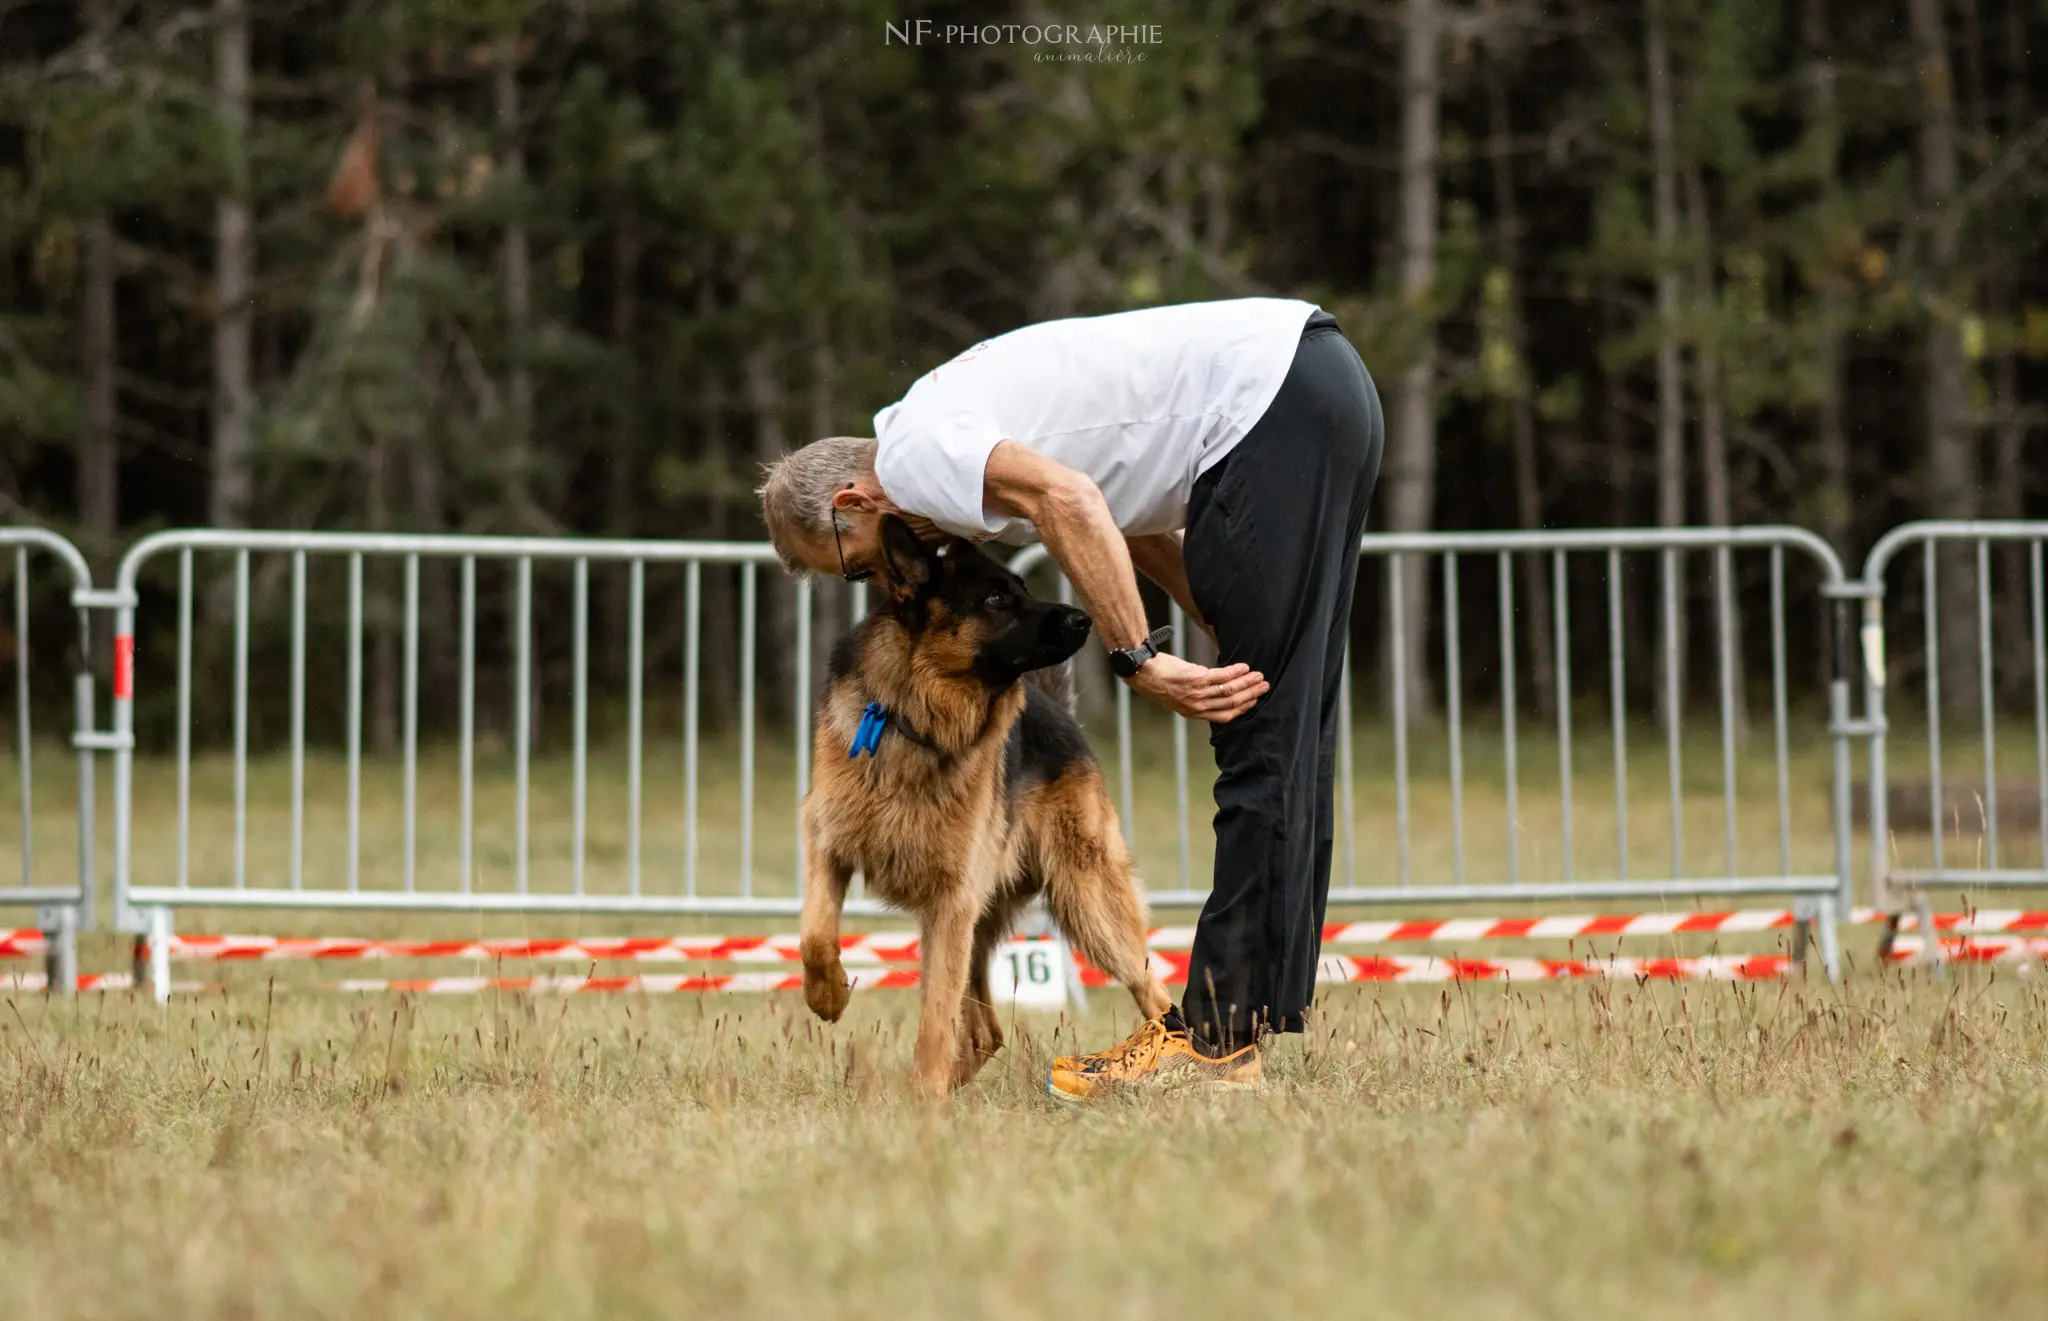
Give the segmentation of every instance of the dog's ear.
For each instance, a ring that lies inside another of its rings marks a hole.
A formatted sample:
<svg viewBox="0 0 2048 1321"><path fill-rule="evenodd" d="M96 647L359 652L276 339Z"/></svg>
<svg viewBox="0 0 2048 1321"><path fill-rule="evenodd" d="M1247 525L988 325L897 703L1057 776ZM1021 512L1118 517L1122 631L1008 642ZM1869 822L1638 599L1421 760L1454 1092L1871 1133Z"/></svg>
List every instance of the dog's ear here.
<svg viewBox="0 0 2048 1321"><path fill-rule="evenodd" d="M880 527L884 564L884 575L896 599L904 600L914 596L936 576L938 566L935 552L921 542L902 519L893 514L884 514Z"/></svg>

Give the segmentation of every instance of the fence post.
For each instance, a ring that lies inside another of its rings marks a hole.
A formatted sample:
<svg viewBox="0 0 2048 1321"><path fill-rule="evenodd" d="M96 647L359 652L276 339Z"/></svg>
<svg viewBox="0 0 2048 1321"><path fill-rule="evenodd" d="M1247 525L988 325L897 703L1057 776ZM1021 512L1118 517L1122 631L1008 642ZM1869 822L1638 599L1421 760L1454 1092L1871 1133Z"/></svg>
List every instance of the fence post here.
<svg viewBox="0 0 2048 1321"><path fill-rule="evenodd" d="M146 918L149 959L148 967L150 990L153 1000L159 1004L167 1002L170 991L170 978L169 963L172 925L170 908L153 907L147 910Z"/></svg>
<svg viewBox="0 0 2048 1321"><path fill-rule="evenodd" d="M69 905L52 905L38 910L37 922L44 938L45 950L46 992L56 994L75 994L77 986L76 934L79 910Z"/></svg>
<svg viewBox="0 0 2048 1321"><path fill-rule="evenodd" d="M75 586L71 599L77 615L78 637L77 663L73 681L73 729L71 741L77 760L77 898L74 904L51 905L38 910L38 925L44 933L46 950L46 986L49 993L76 994L78 973L77 933L93 927L96 906L94 857L96 793L95 788L94 685L91 668L91 591L89 583ZM21 827L26 835L33 831L33 821L25 816Z"/></svg>
<svg viewBox="0 0 2048 1321"><path fill-rule="evenodd" d="M143 930L143 920L130 907L132 848L133 706L135 606L130 562L130 558L124 558L117 594L112 691L112 710L114 726L114 917L117 930L132 932Z"/></svg>
<svg viewBox="0 0 2048 1321"><path fill-rule="evenodd" d="M1850 741L1852 737L1850 685L1854 628L1854 602L1839 596L1829 603L1832 614L1832 665L1828 699L1832 749L1832 806L1835 864L1839 885L1834 907L1845 917L1853 905L1853 862L1851 782L1852 768ZM1827 912L1821 919L1831 925L1837 914Z"/></svg>
<svg viewBox="0 0 2048 1321"><path fill-rule="evenodd" d="M1861 634L1865 695L1865 717L1871 727L1867 751L1872 905L1891 913L1897 912L1889 880L1889 802L1886 763L1887 748L1885 635L1883 625L1884 586L1881 575L1864 583L1868 593L1863 600Z"/></svg>
<svg viewBox="0 0 2048 1321"><path fill-rule="evenodd" d="M97 911L95 846L96 840L96 788L94 724L95 720L95 687L90 658L91 617L89 603L78 603L79 657L74 683L74 742L78 764L78 842L79 898L76 929L93 930Z"/></svg>

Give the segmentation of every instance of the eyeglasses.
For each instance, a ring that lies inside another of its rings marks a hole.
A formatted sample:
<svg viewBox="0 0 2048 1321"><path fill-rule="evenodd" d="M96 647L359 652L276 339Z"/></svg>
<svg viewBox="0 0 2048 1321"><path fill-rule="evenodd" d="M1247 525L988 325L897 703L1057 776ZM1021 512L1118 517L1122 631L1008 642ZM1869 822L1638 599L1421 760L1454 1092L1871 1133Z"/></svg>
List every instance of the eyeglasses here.
<svg viewBox="0 0 2048 1321"><path fill-rule="evenodd" d="M874 573L874 569L864 569L857 571L848 571L839 526L836 507L830 510L830 517L834 533L836 547L841 564L842 578L849 583L860 583L872 578ZM854 489L850 483L846 489Z"/></svg>

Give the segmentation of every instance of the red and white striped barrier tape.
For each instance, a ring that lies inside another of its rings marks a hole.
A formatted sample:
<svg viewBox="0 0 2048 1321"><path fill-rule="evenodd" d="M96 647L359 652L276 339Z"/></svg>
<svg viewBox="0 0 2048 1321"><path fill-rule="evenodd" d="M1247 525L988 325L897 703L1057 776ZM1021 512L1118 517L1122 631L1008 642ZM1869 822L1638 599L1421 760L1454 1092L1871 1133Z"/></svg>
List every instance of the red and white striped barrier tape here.
<svg viewBox="0 0 2048 1321"><path fill-rule="evenodd" d="M1524 982L1616 978L1641 981L1713 980L1766 981L1784 978L1795 965L1782 953L1665 958L1553 959L1522 958L1464 959L1427 956L1322 956L1316 980L1323 985L1487 981ZM526 977L438 977L411 979L350 979L323 984L321 989L351 992L394 992L433 995L475 994L494 991L541 994L588 993L763 993L801 991L802 975L796 972L748 972L731 974ZM1994 937L1944 941L1944 958L1957 963L2031 964L2048 956L2048 939ZM919 974L910 967L855 971L849 979L857 990L917 987ZM1155 951L1152 967L1166 985L1185 985L1189 954ZM133 989L132 974L117 972L79 976L80 991ZM0 991L43 991L48 985L43 973L0 974ZM1888 959L1893 965L1919 960L1924 942L1910 938L1896 944ZM1107 986L1111 980L1099 970L1083 965L1084 984ZM179 994L214 989L206 984L180 981L170 987Z"/></svg>
<svg viewBox="0 0 2048 1321"><path fill-rule="evenodd" d="M683 961L793 963L800 961L799 939L794 933L769 936L719 935L631 938L388 940L342 938L211 935L174 935L169 953L172 960L205 961L284 960L437 959L679 962ZM918 956L918 936L908 932L847 936L842 939L842 959L850 964L916 963Z"/></svg>
<svg viewBox="0 0 2048 1321"><path fill-rule="evenodd" d="M1942 938L1942 958L1947 962L1964 963L2028 964L2048 958L2048 939L2013 936ZM1923 961L1926 943L1917 937L1897 940L1890 952L1887 961L1893 964Z"/></svg>
<svg viewBox="0 0 2048 1321"><path fill-rule="evenodd" d="M784 934L768 936L722 935L617 938L438 940L382 940L355 938L206 935L174 935L171 958L196 961L417 958L525 959L579 962L676 961L793 963L799 960L798 937ZM1616 938L1651 935L1738 934L1790 929L1796 920L1791 910L1738 910L1733 912L1369 921L1328 924L1322 936L1326 946L1426 941ZM1946 935L2048 935L2048 911L1980 910L1936 915L1936 928ZM841 956L849 965L915 963L919 954L914 932L844 936ZM37 957L46 951L44 935L35 929L0 929L0 958ZM1154 928L1147 937L1153 949L1187 948L1192 942L1192 926ZM1855 925L1882 922L1881 910L1856 909L1848 920ZM1900 931L1917 930L1917 920L1908 914Z"/></svg>
<svg viewBox="0 0 2048 1321"><path fill-rule="evenodd" d="M1423 956L1369 957L1326 955L1319 962L1317 981L1322 984L1488 980L1560 980L1610 976L1655 979L1772 979L1783 976L1790 959L1777 954L1750 958L1630 959L1595 961L1521 959L1461 960ZM713 975L494 978L490 977L447 977L412 979L350 979L330 984L333 990L445 995L506 991L541 994L611 992L659 994L679 992L765 993L802 990L802 974L756 972ZM853 973L848 977L855 990L916 987L917 972L893 969L872 974ZM1174 961L1155 955L1155 966L1168 986L1186 983L1186 955ZM1096 969L1084 969L1084 983L1094 986L1108 985L1110 980Z"/></svg>
<svg viewBox="0 0 2048 1321"><path fill-rule="evenodd" d="M621 938L415 940L215 935L173 935L170 958L183 961L415 959L689 962L792 964L801 960L796 934ZM1322 934L1325 946L1511 939L1582 939L1680 935L1757 933L1790 929L1797 920L1792 910L1740 910L1728 912L1370 921L1326 924ZM1936 928L1946 935L2048 934L2048 913L2014 909L1936 915ZM843 936L842 959L849 966L912 964L918 960L917 935L906 932ZM1193 926L1158 927L1147 934L1153 949L1186 949L1193 943ZM1855 924L1881 923L1886 915L1875 909L1856 909L1848 919ZM14 932L35 941L20 948L23 954L40 951L40 933ZM1918 922L1909 915L1900 930L1915 931ZM0 958L9 950L0 942Z"/></svg>
<svg viewBox="0 0 2048 1321"><path fill-rule="evenodd" d="M1642 981L1769 981L1783 979L1796 965L1784 954L1561 960L1528 958L1458 959L1427 956L1321 956L1316 980L1322 985L1488 981L1523 982L1612 978ZM454 977L411 979L352 979L330 984L332 990L446 995L506 991L540 994L621 992L651 994L686 992L753 993L801 991L802 974L754 972L698 976L540 977L522 978ZM1945 956L1955 962L2034 962L2048 952L2048 941L1996 940L1945 943ZM854 972L848 977L855 990L916 987L916 971L892 969L875 973ZM1154 968L1166 985L1186 984L1188 955L1153 954ZM1889 961L1900 964L1918 956L1917 942L1902 942ZM1097 969L1084 966L1083 979L1088 986L1108 986L1111 980Z"/></svg>

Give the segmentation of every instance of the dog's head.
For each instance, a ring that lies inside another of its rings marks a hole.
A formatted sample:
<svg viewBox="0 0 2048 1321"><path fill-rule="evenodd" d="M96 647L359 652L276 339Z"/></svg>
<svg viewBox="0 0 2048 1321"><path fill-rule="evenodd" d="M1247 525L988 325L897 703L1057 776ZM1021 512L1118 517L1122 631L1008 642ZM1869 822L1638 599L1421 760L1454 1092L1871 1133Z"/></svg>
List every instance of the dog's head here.
<svg viewBox="0 0 2048 1321"><path fill-rule="evenodd" d="M1021 579L968 541L956 538L942 547L925 545L900 518L885 514L881 527L883 562L880 575L891 596L890 612L910 635L917 650L948 672L975 676L995 690L1015 682L1027 672L1061 663L1075 654L1088 638L1092 621L1082 609L1032 598Z"/></svg>

